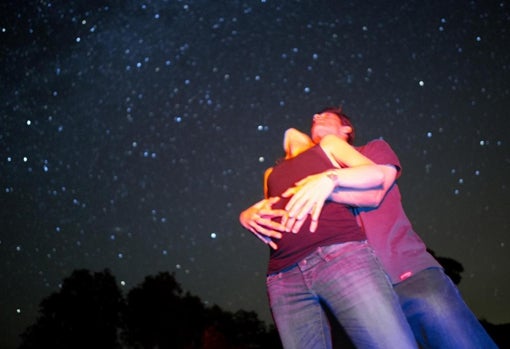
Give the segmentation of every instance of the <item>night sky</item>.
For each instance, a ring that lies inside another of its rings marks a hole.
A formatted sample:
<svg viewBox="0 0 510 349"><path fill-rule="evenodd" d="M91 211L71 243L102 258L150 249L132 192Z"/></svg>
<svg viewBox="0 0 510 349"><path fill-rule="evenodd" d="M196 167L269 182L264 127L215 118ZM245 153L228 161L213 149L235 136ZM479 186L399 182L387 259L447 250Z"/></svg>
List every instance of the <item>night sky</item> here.
<svg viewBox="0 0 510 349"><path fill-rule="evenodd" d="M459 288L468 304L478 317L496 324L510 322L510 143L510 1L377 1L236 1L175 0L119 1L8 1L0 4L0 286L0 347L12 348L18 334L35 321L41 299L59 290L59 283L75 269L103 270L109 267L125 293L148 277L162 271L174 272L182 287L211 305L216 303L226 310L255 310L263 321L271 322L264 288L268 248L241 227L237 217L242 210L262 198L262 174L282 153L283 131L291 126L308 132L313 113L327 106L343 105L358 131L356 145L383 136L401 158L404 173L399 181L406 210L418 233L436 254L460 261L465 269Z"/></svg>

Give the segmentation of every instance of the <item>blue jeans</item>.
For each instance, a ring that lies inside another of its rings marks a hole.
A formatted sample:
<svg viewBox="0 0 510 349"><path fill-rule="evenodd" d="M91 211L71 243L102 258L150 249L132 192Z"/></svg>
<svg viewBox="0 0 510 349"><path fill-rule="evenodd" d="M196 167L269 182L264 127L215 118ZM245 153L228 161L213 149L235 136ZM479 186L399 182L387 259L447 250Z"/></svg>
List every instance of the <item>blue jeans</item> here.
<svg viewBox="0 0 510 349"><path fill-rule="evenodd" d="M267 276L267 287L272 314L284 348L289 349L301 348L306 349L332 348L330 328L323 306L327 306L331 312L345 329L354 344L360 348L417 348L415 340L390 283L373 252L366 242L348 242L319 248L292 268Z"/></svg>
<svg viewBox="0 0 510 349"><path fill-rule="evenodd" d="M497 348L497 346L465 303L456 287L441 268L431 268L422 271L395 285L394 288L400 300L401 306L405 314L417 340L422 348L431 349L486 349Z"/></svg>

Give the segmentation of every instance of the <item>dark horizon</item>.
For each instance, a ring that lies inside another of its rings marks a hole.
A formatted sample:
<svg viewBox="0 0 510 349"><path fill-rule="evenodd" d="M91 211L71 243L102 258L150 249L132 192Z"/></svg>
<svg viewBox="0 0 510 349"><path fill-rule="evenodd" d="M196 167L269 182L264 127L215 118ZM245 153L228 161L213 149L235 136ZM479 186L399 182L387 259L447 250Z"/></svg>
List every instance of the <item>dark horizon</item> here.
<svg viewBox="0 0 510 349"><path fill-rule="evenodd" d="M37 320L23 331L19 337L21 341L16 345L2 345L6 349L13 348L24 349L52 347L95 348L141 347L180 348L232 349L248 348L282 349L277 332L273 325L259 319L258 314L241 309L234 312L225 311L218 305L205 305L199 296L183 290L174 273L163 272L145 277L143 282L123 294L115 277L108 269L97 272L82 269L73 271L71 275L64 279L60 290L46 297L40 302ZM510 344L507 335L510 324L496 325L484 320L479 320L501 349ZM333 347L347 349L355 347L334 317L329 316L332 325ZM446 272L457 285L461 281L462 265L457 261L444 257L437 257Z"/></svg>

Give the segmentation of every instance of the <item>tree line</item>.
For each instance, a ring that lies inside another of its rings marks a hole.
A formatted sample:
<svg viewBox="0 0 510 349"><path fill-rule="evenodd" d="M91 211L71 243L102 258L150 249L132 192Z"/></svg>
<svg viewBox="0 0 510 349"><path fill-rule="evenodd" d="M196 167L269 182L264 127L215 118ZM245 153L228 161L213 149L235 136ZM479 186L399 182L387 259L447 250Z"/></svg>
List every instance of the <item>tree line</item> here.
<svg viewBox="0 0 510 349"><path fill-rule="evenodd" d="M83 269L73 271L71 275L63 280L60 290L43 299L40 304L39 315L34 324L28 327L21 335L21 344L18 349L50 348L57 349L81 348L110 349L210 349L278 349L282 348L275 325L266 325L255 312L242 310L234 312L225 311L216 305L206 306L199 297L184 291L173 273L165 272L146 277L142 283L132 289L124 296L111 272L107 269L98 273ZM510 324L495 325L483 320L482 324L501 348L510 348L509 332ZM461 280L462 264L450 258L436 257L452 280L458 285ZM354 347L339 325L332 322L334 347L350 349Z"/></svg>
<svg viewBox="0 0 510 349"><path fill-rule="evenodd" d="M184 292L172 273L162 272L154 276L147 276L141 284L128 292L125 298L112 274L108 269L100 272L92 272L88 270L75 270L69 277L65 278L59 291L42 300L37 320L22 333L19 349L48 348L58 349L81 348L109 349L122 348L155 348L192 349L197 348L212 349L277 348L281 347L275 326L268 326L258 318L257 313L241 310L234 312L228 312L217 306L206 307L199 297Z"/></svg>

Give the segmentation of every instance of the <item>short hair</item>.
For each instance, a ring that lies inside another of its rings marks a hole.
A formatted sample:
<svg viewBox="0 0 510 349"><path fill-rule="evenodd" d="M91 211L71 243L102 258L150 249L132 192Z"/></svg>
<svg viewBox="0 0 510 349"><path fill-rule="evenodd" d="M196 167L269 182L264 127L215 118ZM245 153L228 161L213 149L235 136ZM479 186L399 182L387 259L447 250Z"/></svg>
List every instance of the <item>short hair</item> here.
<svg viewBox="0 0 510 349"><path fill-rule="evenodd" d="M342 126L350 126L352 130L351 133L349 133L347 141L350 145L354 143L355 134L355 130L350 118L344 113L341 106L338 107L328 107L324 109L317 113L318 114L327 113L331 113L337 115L341 122Z"/></svg>

